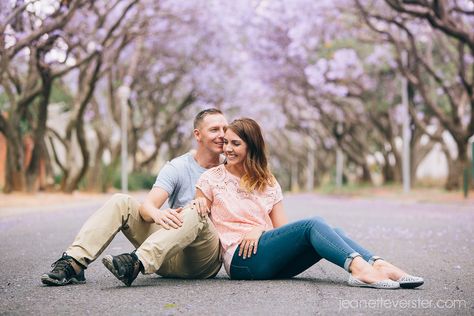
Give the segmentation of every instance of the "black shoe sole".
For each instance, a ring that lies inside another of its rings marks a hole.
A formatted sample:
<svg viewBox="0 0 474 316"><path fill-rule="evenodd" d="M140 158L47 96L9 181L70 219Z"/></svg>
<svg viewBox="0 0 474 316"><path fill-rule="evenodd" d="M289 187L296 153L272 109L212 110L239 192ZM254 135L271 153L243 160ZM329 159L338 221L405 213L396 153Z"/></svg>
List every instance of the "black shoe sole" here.
<svg viewBox="0 0 474 316"><path fill-rule="evenodd" d="M61 286L73 284L84 284L87 282L84 280L79 280L75 278L72 278L68 280L61 280L53 279L46 274L41 277L41 279L42 283L49 286Z"/></svg>
<svg viewBox="0 0 474 316"><path fill-rule="evenodd" d="M408 289L412 289L420 286L424 284L424 282L409 282L403 283L404 282L400 283L399 283L401 288Z"/></svg>
<svg viewBox="0 0 474 316"><path fill-rule="evenodd" d="M131 285L123 276L119 274L114 265L113 260L113 256L109 255L106 255L102 260L102 262L107 269L118 279L127 286L130 287Z"/></svg>

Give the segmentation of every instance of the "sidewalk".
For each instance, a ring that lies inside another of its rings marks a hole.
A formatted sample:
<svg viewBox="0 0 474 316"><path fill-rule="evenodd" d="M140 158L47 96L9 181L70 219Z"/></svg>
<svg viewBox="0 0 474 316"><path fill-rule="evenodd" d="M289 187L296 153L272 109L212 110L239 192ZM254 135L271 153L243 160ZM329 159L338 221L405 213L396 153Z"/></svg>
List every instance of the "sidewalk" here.
<svg viewBox="0 0 474 316"><path fill-rule="evenodd" d="M401 201L425 203L443 203L466 205L474 205L474 190L470 191L467 198L464 198L462 191L447 191L443 189L435 188L417 188L413 189L408 193L404 193L402 186L385 186L381 187L360 187L356 188L352 187L344 187L339 190L333 188L319 189L315 190L315 193L327 196L339 197L362 198L394 200Z"/></svg>
<svg viewBox="0 0 474 316"><path fill-rule="evenodd" d="M49 192L41 192L32 194L20 193L16 193L8 194L0 193L0 218L8 216L40 211L51 211L61 209L67 205L68 207L73 206L97 204L102 204L114 194L119 192L102 193L80 192L76 191L75 193L69 194L58 192L53 193ZM147 192L143 191L136 191L129 194L141 201L145 198Z"/></svg>
<svg viewBox="0 0 474 316"><path fill-rule="evenodd" d="M317 189L314 193L318 195L334 197L351 198L363 198L395 200L425 203L450 203L465 205L474 205L474 190L470 191L467 199L463 197L463 193L459 191L449 192L441 189L429 188L414 189L406 195L400 187L372 187L350 188L344 187L340 190L332 189ZM65 204L98 203L105 201L115 193L119 193L119 191L104 193L84 192L76 191L71 194L67 194L59 192L41 192L32 194L20 193L16 193L8 194L0 193L0 216L4 215L5 209L14 210L28 209L33 207L37 208L57 207ZM138 191L127 193L140 200L144 199L148 191ZM287 196L299 193L284 192Z"/></svg>

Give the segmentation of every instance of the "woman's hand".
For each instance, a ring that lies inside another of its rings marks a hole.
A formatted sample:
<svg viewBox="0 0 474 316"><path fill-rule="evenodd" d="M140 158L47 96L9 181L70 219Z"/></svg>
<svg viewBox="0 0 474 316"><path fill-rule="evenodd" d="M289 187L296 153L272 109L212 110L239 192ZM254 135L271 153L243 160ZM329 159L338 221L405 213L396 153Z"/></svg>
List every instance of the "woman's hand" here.
<svg viewBox="0 0 474 316"><path fill-rule="evenodd" d="M207 199L204 197L196 197L192 202L192 204L196 209L198 213L201 217L207 217L210 212L210 210L208 206Z"/></svg>
<svg viewBox="0 0 474 316"><path fill-rule="evenodd" d="M259 239L262 234L264 230L264 229L260 227L256 227L246 234L240 244L239 251L239 257L240 255L241 257L243 253L243 259L250 258L253 251L253 255L257 253L258 243Z"/></svg>

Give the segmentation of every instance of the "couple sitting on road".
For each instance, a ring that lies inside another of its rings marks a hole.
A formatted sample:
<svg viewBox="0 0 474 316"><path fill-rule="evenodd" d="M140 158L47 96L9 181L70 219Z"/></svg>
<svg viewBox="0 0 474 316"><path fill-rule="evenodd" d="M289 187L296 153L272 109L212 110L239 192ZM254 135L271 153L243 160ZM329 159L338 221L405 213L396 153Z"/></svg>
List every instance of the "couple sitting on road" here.
<svg viewBox="0 0 474 316"><path fill-rule="evenodd" d="M348 284L352 286L388 289L419 287L424 279L410 275L383 259L374 255L351 239L341 229L333 229L321 218L317 217L289 223L284 212L280 185L269 170L265 144L259 125L252 119L244 118L235 120L228 125L221 111L212 108L199 112L194 121L194 136L198 144L197 149L172 160L162 168L153 187L142 205L128 195L116 194L87 220L72 243L60 259L52 264L53 269L40 278L45 285L62 285L85 282L84 271L106 248L118 232L122 231L137 250L116 256L106 255L103 259L104 265L120 280L129 287L140 273L147 274L156 273L164 277L201 279L214 277L219 271L223 260L225 269L230 278L239 280L289 278L296 276L323 258L341 267L350 273ZM160 209L168 198L169 209ZM225 163L220 159L223 152L225 156Z"/></svg>

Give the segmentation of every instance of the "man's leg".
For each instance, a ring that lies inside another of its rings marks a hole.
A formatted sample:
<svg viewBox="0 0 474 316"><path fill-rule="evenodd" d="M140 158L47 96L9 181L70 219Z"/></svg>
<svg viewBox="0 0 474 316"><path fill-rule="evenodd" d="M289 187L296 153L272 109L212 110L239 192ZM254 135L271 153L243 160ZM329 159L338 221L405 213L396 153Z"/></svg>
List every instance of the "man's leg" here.
<svg viewBox="0 0 474 316"><path fill-rule="evenodd" d="M78 261L82 265L86 267L99 256L110 243L118 232L122 231L129 241L137 248L151 234L161 227L153 223L148 223L143 220L139 213L140 203L129 195L121 194L116 194L108 201L89 218L82 227L71 246L67 249L66 253Z"/></svg>
<svg viewBox="0 0 474 316"><path fill-rule="evenodd" d="M106 256L103 260L104 265L121 281L130 286L141 269L144 274L157 273L166 277L193 278L205 278L212 277L219 272L221 264L219 258L219 242L217 234L208 217L202 218L192 206L184 208L181 212L183 216L183 225L177 229L166 230L162 229L151 234L134 253L115 256Z"/></svg>
<svg viewBox="0 0 474 316"><path fill-rule="evenodd" d="M80 230L71 246L66 251L60 259L53 264L53 270L49 273L42 275L42 283L50 285L62 285L70 283L82 283L86 280L83 275L83 270L93 261L97 258L110 243L118 232L121 230L136 248L151 234L159 229L158 225L145 222L139 215L139 208L140 204L130 196L122 194L116 194L109 200L86 221Z"/></svg>
<svg viewBox="0 0 474 316"><path fill-rule="evenodd" d="M181 251L172 257L164 261L156 273L164 277L201 279L212 278L218 273L222 265L220 258L220 244L218 234L211 220L206 216L204 225L196 239Z"/></svg>

